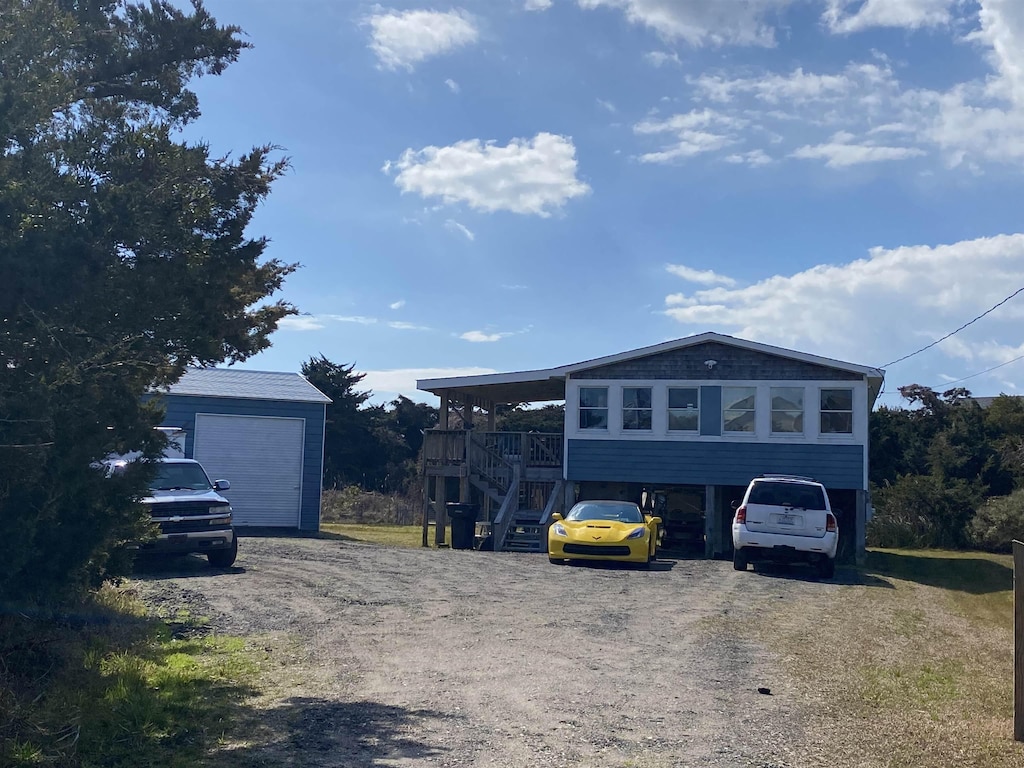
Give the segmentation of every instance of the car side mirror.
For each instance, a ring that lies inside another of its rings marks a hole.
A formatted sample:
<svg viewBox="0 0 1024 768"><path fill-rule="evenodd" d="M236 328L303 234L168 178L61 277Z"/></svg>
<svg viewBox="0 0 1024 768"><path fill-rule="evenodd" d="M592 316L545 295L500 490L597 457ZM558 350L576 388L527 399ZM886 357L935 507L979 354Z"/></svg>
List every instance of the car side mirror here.
<svg viewBox="0 0 1024 768"><path fill-rule="evenodd" d="M229 480L219 479L214 482L214 490L219 491L224 491L229 490L231 486Z"/></svg>
<svg viewBox="0 0 1024 768"><path fill-rule="evenodd" d="M650 522L655 525L660 525L662 522L662 518L656 516L651 518Z"/></svg>
<svg viewBox="0 0 1024 768"><path fill-rule="evenodd" d="M740 505L740 501L738 500L733 500L730 505L733 510L737 510Z"/></svg>
<svg viewBox="0 0 1024 768"><path fill-rule="evenodd" d="M551 515L551 520L556 522L561 521L564 519L563 515L559 513L556 512Z"/></svg>

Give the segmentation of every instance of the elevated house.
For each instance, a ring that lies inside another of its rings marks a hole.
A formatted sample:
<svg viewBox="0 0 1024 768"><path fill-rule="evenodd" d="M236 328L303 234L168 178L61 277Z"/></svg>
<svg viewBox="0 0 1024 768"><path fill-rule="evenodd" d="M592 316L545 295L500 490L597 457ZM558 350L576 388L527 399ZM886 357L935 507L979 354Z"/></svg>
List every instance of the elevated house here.
<svg viewBox="0 0 1024 768"><path fill-rule="evenodd" d="M626 352L550 369L417 381L418 388L438 395L441 402L440 428L426 432L424 446L424 544L430 512L443 524L447 501L478 504L486 535L495 549L539 551L551 515L582 499L612 498L633 500L665 519L667 531L681 543L693 543L709 557L731 556L731 506L755 475L777 473L813 477L826 485L840 521L840 558L850 561L863 554L868 507L868 415L881 388L885 371L714 333L705 333ZM497 405L565 401L565 426L562 434L495 432ZM453 410L461 414L460 429L447 429Z"/></svg>

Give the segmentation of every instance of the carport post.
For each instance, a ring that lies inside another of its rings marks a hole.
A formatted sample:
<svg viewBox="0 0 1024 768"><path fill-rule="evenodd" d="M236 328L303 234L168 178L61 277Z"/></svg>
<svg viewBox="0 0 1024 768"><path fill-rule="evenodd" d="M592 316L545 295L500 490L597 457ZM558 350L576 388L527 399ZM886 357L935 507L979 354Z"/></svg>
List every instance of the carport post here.
<svg viewBox="0 0 1024 768"><path fill-rule="evenodd" d="M446 503L447 499L446 495L447 491L447 477L440 475L435 478L435 546L442 546L445 542L445 529L447 525Z"/></svg>
<svg viewBox="0 0 1024 768"><path fill-rule="evenodd" d="M719 527L717 524L718 516L717 511L716 486L710 485L705 485L705 556L709 558L714 557L716 551L717 533Z"/></svg>
<svg viewBox="0 0 1024 768"><path fill-rule="evenodd" d="M1014 540L1013 545L1014 571L1014 740L1019 741L1024 741L1024 543Z"/></svg>

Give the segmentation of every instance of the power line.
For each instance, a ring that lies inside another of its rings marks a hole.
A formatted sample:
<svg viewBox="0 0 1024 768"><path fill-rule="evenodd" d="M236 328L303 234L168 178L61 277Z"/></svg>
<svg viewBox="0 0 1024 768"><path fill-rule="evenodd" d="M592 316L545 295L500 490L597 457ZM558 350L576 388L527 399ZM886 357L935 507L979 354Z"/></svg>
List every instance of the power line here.
<svg viewBox="0 0 1024 768"><path fill-rule="evenodd" d="M1005 362L982 371L948 382L946 382L940 386L946 387L952 384L956 384L998 369L1015 362L1024 359L1024 354ZM931 389L937 389L935 386Z"/></svg>
<svg viewBox="0 0 1024 768"><path fill-rule="evenodd" d="M942 337L915 351L893 361L879 367L886 368L908 359L921 353L935 346L945 340L958 333L989 314L1024 291L1024 287L1022 287L983 313Z"/></svg>

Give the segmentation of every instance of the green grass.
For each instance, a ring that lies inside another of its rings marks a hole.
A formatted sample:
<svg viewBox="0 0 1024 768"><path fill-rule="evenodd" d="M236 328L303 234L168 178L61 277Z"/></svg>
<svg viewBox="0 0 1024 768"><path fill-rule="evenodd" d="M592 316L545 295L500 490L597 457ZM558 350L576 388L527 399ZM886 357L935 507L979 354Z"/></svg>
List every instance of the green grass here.
<svg viewBox="0 0 1024 768"><path fill-rule="evenodd" d="M878 549L869 551L864 569L867 573L938 588L944 590L948 599L960 614L971 620L982 621L1012 628L1013 582L1013 560L1011 555L941 550L892 550Z"/></svg>
<svg viewBox="0 0 1024 768"><path fill-rule="evenodd" d="M121 590L107 589L74 613L41 616L28 613L8 613L0 618L0 764L12 766L77 765L109 768L158 766L172 768L194 766L213 751L244 713L245 702L256 693L255 684L260 672L258 657L243 639L210 635L202 623L177 620L171 623L143 616L143 608Z"/></svg>
<svg viewBox="0 0 1024 768"><path fill-rule="evenodd" d="M422 547L422 525L403 526L342 523L325 523L321 525L321 536L344 540L403 547ZM428 541L430 546L434 546L434 528L432 524L428 531Z"/></svg>

